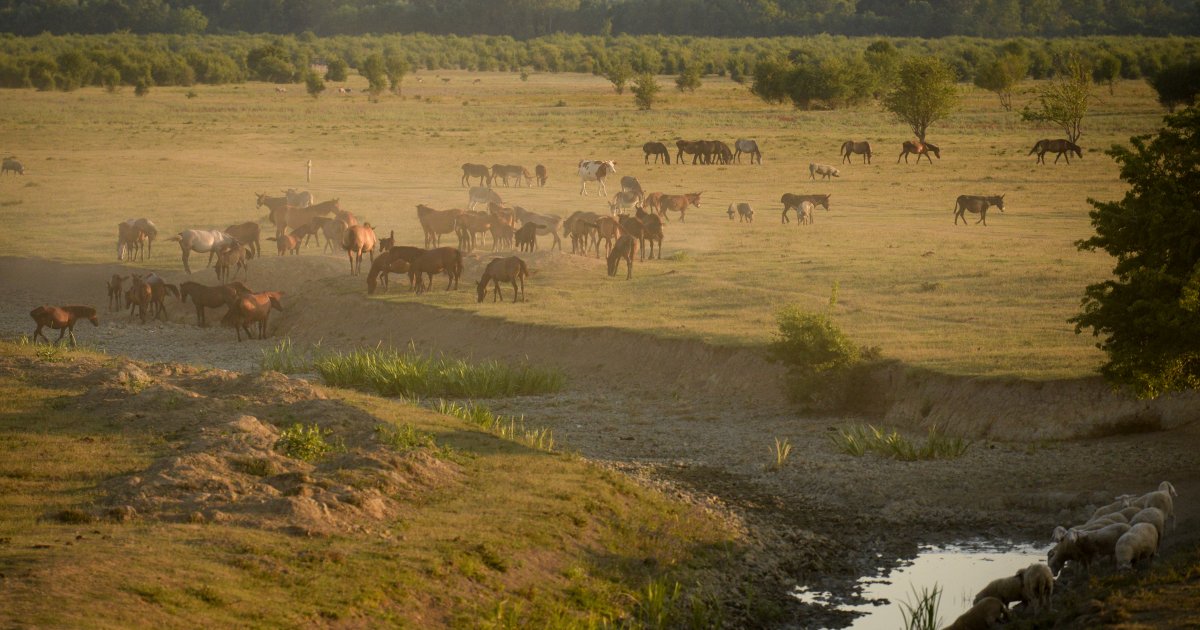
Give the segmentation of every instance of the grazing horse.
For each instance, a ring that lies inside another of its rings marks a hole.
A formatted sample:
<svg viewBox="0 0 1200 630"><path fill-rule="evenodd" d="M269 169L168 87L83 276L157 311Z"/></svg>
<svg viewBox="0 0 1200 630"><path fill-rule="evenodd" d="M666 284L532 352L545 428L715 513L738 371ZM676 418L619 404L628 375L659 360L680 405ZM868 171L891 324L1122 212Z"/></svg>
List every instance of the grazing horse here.
<svg viewBox="0 0 1200 630"><path fill-rule="evenodd" d="M22 164L16 159L12 157L6 157L0 165L0 175L11 171L15 174L24 175L25 170Z"/></svg>
<svg viewBox="0 0 1200 630"><path fill-rule="evenodd" d="M484 185L485 181L490 184L491 182L491 175L487 166L482 164L464 163L462 166L463 175L460 181L462 186L470 186L470 178L477 177L480 179L480 186Z"/></svg>
<svg viewBox="0 0 1200 630"><path fill-rule="evenodd" d="M814 204L823 206L826 210L830 210L830 195L816 195L812 194L804 195L786 193L780 197L783 208L781 219L781 223L789 223L790 221L787 215L788 210L796 210L798 220L800 217L800 206L802 202L808 201Z"/></svg>
<svg viewBox="0 0 1200 630"><path fill-rule="evenodd" d="M732 163L733 159L733 151L724 142L717 140L712 141L713 150L712 155L712 161L727 165Z"/></svg>
<svg viewBox="0 0 1200 630"><path fill-rule="evenodd" d="M646 237L646 232L645 225L642 219L635 216L622 215L618 218L621 227L622 233L637 239L642 246L639 250L641 256L641 260L645 261L645 254L644 245Z"/></svg>
<svg viewBox="0 0 1200 630"><path fill-rule="evenodd" d="M964 226L966 223L965 212L969 211L973 213L980 214L980 218L976 223L982 222L986 227L986 213L989 207L993 205L1004 212L1004 195L996 196L987 196L961 195L957 198L954 210L955 222L957 226L958 220L962 216Z"/></svg>
<svg viewBox="0 0 1200 630"><path fill-rule="evenodd" d="M676 211L680 213L680 221L684 222L686 210L688 206L699 207L700 197L703 193L703 190L699 193L688 193L681 195L662 195L658 200L657 206L658 214L664 219L669 221L667 214L668 210Z"/></svg>
<svg viewBox="0 0 1200 630"><path fill-rule="evenodd" d="M429 288L431 289L433 274L445 272L448 277L447 291L458 288L458 281L463 271L462 255L459 249L448 247L439 247L425 252L416 257L409 267L409 274L410 284L418 294L427 290L423 275L428 275Z"/></svg>
<svg viewBox="0 0 1200 630"><path fill-rule="evenodd" d="M562 218L556 215L541 214L528 211L519 206L514 206L513 210L516 219L524 223L534 222L538 225L536 232L539 236L548 234L553 237L553 242L551 248L557 247L561 252L562 248L561 240L558 234L559 228L562 223Z"/></svg>
<svg viewBox="0 0 1200 630"><path fill-rule="evenodd" d="M932 159L928 156L931 153L940 160L940 150L937 146L927 142L913 141L905 141L902 146L902 151L897 160L898 164L901 157L904 158L906 165L908 162L908 156L910 153L918 155L916 160L918 164L920 159L923 155L932 165Z"/></svg>
<svg viewBox="0 0 1200 630"><path fill-rule="evenodd" d="M32 340L35 344L39 335L49 343L49 338L41 331L45 327L60 330L60 334L54 343L60 342L65 334L69 334L70 341L73 346L78 344L72 330L79 319L86 319L98 327L98 316L95 308L81 305L53 306L44 305L31 310L30 315L37 325Z"/></svg>
<svg viewBox="0 0 1200 630"><path fill-rule="evenodd" d="M146 323L146 311L153 308L153 291L150 285L145 282L141 276L137 274L132 274L132 287L125 293L126 303L130 312L130 320L132 320L135 306L142 324Z"/></svg>
<svg viewBox="0 0 1200 630"><path fill-rule="evenodd" d="M424 244L426 248L436 247L440 245L440 234L458 233L462 242L462 233L457 230L460 218L465 212L460 209L436 210L420 203L416 208L419 221L424 233ZM458 246L462 247L466 243L460 242Z"/></svg>
<svg viewBox="0 0 1200 630"><path fill-rule="evenodd" d="M240 292L230 304L229 311L222 318L222 325L232 325L237 333L237 340L241 342L241 331L245 330L248 338L253 338L249 327L250 323L256 323L260 339L265 339L269 314L272 309L283 311L280 300L284 293L276 291L268 291L260 293Z"/></svg>
<svg viewBox="0 0 1200 630"><path fill-rule="evenodd" d="M548 179L548 171L546 167L540 163L535 166L535 177L539 187L544 187Z"/></svg>
<svg viewBox="0 0 1200 630"><path fill-rule="evenodd" d="M851 158L853 154L859 154L864 156L863 163L870 164L872 156L871 146L869 142L865 141L860 142L854 141L845 141L841 147L842 163L852 163Z"/></svg>
<svg viewBox="0 0 1200 630"><path fill-rule="evenodd" d="M466 210L473 210L477 204L503 203L502 199L498 193L488 187L479 186L470 188L469 193L469 202Z"/></svg>
<svg viewBox="0 0 1200 630"><path fill-rule="evenodd" d="M840 173L838 169L829 165L810 163L809 167L810 175L810 179L815 179L815 174L821 174L825 180L829 180L831 176L834 177L840 177Z"/></svg>
<svg viewBox="0 0 1200 630"><path fill-rule="evenodd" d="M371 261L374 262L374 251L378 245L378 238L372 226L367 223L363 225L356 225L348 227L343 235L342 246L346 250L350 266L351 275L358 275L361 270L361 261L364 252L369 252Z"/></svg>
<svg viewBox="0 0 1200 630"><path fill-rule="evenodd" d="M249 293L250 289L240 282L234 282L227 284L215 286L208 286L192 281L184 281L179 287L181 302L186 303L190 297L196 309L197 324L202 327L207 327L205 308L217 308L230 305L240 293Z"/></svg>
<svg viewBox="0 0 1200 630"><path fill-rule="evenodd" d="M643 145L644 157L644 163L649 163L650 156L654 155L656 164L661 158L665 164L670 165L670 153L666 146L660 142L648 142Z"/></svg>
<svg viewBox="0 0 1200 630"><path fill-rule="evenodd" d="M128 276L123 277L118 274L113 274L110 280L106 282L107 293L109 300L109 311L115 310L118 311L122 310L123 282L130 277Z"/></svg>
<svg viewBox="0 0 1200 630"><path fill-rule="evenodd" d="M633 256L636 252L638 248L638 241L631 236L627 234L617 239L616 243L607 257L607 271L609 276L615 276L619 267L621 259L625 260L627 268L627 279L632 279L632 272Z"/></svg>
<svg viewBox="0 0 1200 630"><path fill-rule="evenodd" d="M231 236L239 242L248 245L254 256L261 256L261 247L260 243L261 227L257 222L252 221L226 227L225 232Z"/></svg>
<svg viewBox="0 0 1200 630"><path fill-rule="evenodd" d="M678 164L684 164L684 153L693 154L692 165L696 164L698 160L702 163L706 164L710 162L710 158L713 151L713 147L711 141L688 141L680 140L676 142L677 151L676 160Z"/></svg>
<svg viewBox="0 0 1200 630"><path fill-rule="evenodd" d="M520 251L527 251L532 252L536 250L537 244L536 236L538 229L543 226L533 223L525 223L523 226L514 232L515 243Z"/></svg>
<svg viewBox="0 0 1200 630"><path fill-rule="evenodd" d="M737 139L735 142L735 158L740 164L740 154L745 153L750 154L750 163L753 164L756 162L761 165L762 155L760 150L755 140L751 139Z"/></svg>
<svg viewBox="0 0 1200 630"><path fill-rule="evenodd" d="M1041 139L1035 143L1028 155L1038 152L1037 163L1045 164L1044 157L1047 152L1053 152L1057 153L1055 163L1057 163L1060 158L1065 157L1068 164L1070 163L1070 153L1074 153L1082 160L1082 150L1078 145L1065 139Z"/></svg>
<svg viewBox="0 0 1200 630"><path fill-rule="evenodd" d="M727 209L727 213L731 221L734 217L735 213L739 216L739 222L753 222L754 211L750 204L746 203L731 203Z"/></svg>
<svg viewBox="0 0 1200 630"><path fill-rule="evenodd" d="M179 242L181 250L183 264L187 273L191 273L189 262L191 252L204 253L206 252L210 254L206 267L210 265L215 254L223 248L238 243L231 235L219 230L201 230L189 229L183 231L167 240Z"/></svg>
<svg viewBox="0 0 1200 630"><path fill-rule="evenodd" d="M590 160L579 161L578 172L581 182L580 195L586 195L586 184L589 180L598 182L599 191L602 195L607 196L605 185L605 180L608 175L616 172L615 162L611 160L602 161Z"/></svg>
<svg viewBox="0 0 1200 630"><path fill-rule="evenodd" d="M415 259L428 250L410 246L394 246L373 261L367 279L368 294L374 294L377 286L381 285L383 289L387 290L389 284L388 277L389 273L407 273Z"/></svg>
<svg viewBox="0 0 1200 630"><path fill-rule="evenodd" d="M494 287L493 296L493 301L503 301L500 282L508 282L512 284L514 293L513 302L518 301L518 281L520 285L520 301L525 301L524 286L524 281L529 275L526 263L519 257L513 256L505 258L495 258L488 263L481 278L477 283L477 303L482 302L486 294L488 284L492 283Z"/></svg>
<svg viewBox="0 0 1200 630"><path fill-rule="evenodd" d="M635 193L639 201L644 197L644 191L639 181L634 176L623 176L620 181L621 185L621 190Z"/></svg>

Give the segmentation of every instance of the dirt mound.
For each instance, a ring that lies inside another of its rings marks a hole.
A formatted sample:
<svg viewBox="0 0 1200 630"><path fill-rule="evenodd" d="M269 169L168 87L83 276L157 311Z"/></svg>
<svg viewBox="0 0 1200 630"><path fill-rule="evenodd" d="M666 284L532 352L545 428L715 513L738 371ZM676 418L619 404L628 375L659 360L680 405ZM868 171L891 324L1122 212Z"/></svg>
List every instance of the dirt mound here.
<svg viewBox="0 0 1200 630"><path fill-rule="evenodd" d="M406 503L432 489L457 482L461 475L456 465L441 460L424 450L396 451L379 439L381 424L374 416L329 397L312 384L276 373L244 374L172 364L145 364L126 360L107 365L85 359L50 366L38 364L56 382L73 383L87 389L74 401L87 413L110 418L124 430L162 434L170 445L170 453L154 460L145 470L110 480L103 485L105 499L94 508L94 516L125 520L136 517L173 521L216 522L309 535L370 531L374 525L394 519ZM281 432L299 420L319 426L334 452L313 463L290 457L280 449Z"/></svg>

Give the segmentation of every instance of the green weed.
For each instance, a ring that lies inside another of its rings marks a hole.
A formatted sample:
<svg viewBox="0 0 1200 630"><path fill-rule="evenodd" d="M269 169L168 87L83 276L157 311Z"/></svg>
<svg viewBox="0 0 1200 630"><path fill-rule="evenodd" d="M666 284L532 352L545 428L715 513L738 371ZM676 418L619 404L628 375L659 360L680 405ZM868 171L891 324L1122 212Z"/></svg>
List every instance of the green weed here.
<svg viewBox="0 0 1200 630"><path fill-rule="evenodd" d="M404 424L397 428L387 425L381 425L376 428L377 436L380 442L397 451L404 451L422 448L437 448L432 435L416 430L411 424Z"/></svg>
<svg viewBox="0 0 1200 630"><path fill-rule="evenodd" d="M262 356L260 363L261 371L274 371L286 374L302 373L312 371L314 358L319 355L320 345L316 344L307 351L299 351L287 336L276 342L274 346L262 349Z"/></svg>
<svg viewBox="0 0 1200 630"><path fill-rule="evenodd" d="M788 459L792 449L792 445L787 437L782 439L776 437L774 441L774 446L772 450L773 462L769 468L776 470L780 469Z"/></svg>
<svg viewBox="0 0 1200 630"><path fill-rule="evenodd" d="M475 397L485 398L550 393L560 391L565 384L565 375L559 370L536 368L528 365L510 366L494 361L472 364L460 360L398 352L390 349L377 348L330 354L314 359L313 365L326 383L334 386L355 388L389 396L416 397L430 396Z"/></svg>
<svg viewBox="0 0 1200 630"><path fill-rule="evenodd" d="M912 602L906 601L900 603L905 630L935 630L941 625L938 613L942 591L936 584L932 589L923 587L919 592L913 586L913 595L916 601Z"/></svg>
<svg viewBox="0 0 1200 630"><path fill-rule="evenodd" d="M327 436L332 435L332 430L322 430L317 424L305 425L296 423L281 432L280 438L276 441L275 448L289 457L308 462L312 462L320 459L339 448L327 440Z"/></svg>
<svg viewBox="0 0 1200 630"><path fill-rule="evenodd" d="M526 427L523 416L516 418L508 418L496 415L485 406L470 402L464 403L456 403L439 399L433 407L437 412L462 419L504 439L517 442L538 450L550 452L555 448L552 430L544 427Z"/></svg>
<svg viewBox="0 0 1200 630"><path fill-rule="evenodd" d="M830 437L834 445L841 452L855 456L861 456L869 452L874 452L882 456L904 461L943 459L954 459L963 455L970 446L970 442L960 437L949 436L936 427L931 427L923 444L919 444L903 436L895 429L889 430L868 424L839 429Z"/></svg>

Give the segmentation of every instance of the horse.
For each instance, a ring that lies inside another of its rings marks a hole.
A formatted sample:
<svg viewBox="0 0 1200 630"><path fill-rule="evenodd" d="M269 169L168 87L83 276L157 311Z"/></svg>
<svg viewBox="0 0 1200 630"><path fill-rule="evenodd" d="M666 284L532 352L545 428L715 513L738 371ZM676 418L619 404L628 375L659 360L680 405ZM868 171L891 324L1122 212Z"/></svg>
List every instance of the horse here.
<svg viewBox="0 0 1200 630"><path fill-rule="evenodd" d="M871 147L870 143L866 141L859 142L855 141L845 141L841 147L842 163L852 163L851 158L853 154L858 154L863 155L863 163L870 164L872 156Z"/></svg>
<svg viewBox="0 0 1200 630"><path fill-rule="evenodd" d="M1004 195L996 196L986 196L960 195L956 201L954 211L955 221L955 225L958 225L958 220L961 216L966 226L965 212L969 211L973 213L980 214L980 218L976 223L982 222L986 227L986 213L989 207L993 205L1004 212Z"/></svg>
<svg viewBox="0 0 1200 630"><path fill-rule="evenodd" d="M517 229L514 233L515 242L520 251L525 251L532 252L536 250L537 244L536 236L538 229L543 226L533 223L525 223L521 228Z"/></svg>
<svg viewBox="0 0 1200 630"><path fill-rule="evenodd" d="M487 166L482 164L465 163L461 166L463 173L460 182L463 187L470 185L470 178L475 177L479 177L481 187L486 180L490 185L491 179L490 171Z"/></svg>
<svg viewBox="0 0 1200 630"><path fill-rule="evenodd" d="M897 160L898 164L902 156L907 164L908 162L908 155L912 153L917 155L917 164L920 159L923 155L932 165L932 159L928 156L931 153L940 160L940 150L937 146L927 142L913 141L905 141L902 146L902 151Z"/></svg>
<svg viewBox="0 0 1200 630"><path fill-rule="evenodd" d="M798 225L811 225L814 223L815 213L815 204L811 201L806 200L801 202L797 210L797 221Z"/></svg>
<svg viewBox="0 0 1200 630"><path fill-rule="evenodd" d="M596 226L595 221L601 216L593 212L575 211L562 223L564 236L569 236L572 241L572 253L585 254L590 247L591 237Z"/></svg>
<svg viewBox="0 0 1200 630"><path fill-rule="evenodd" d="M492 250L493 252L502 247L512 249L515 235L515 229L510 224L497 220L493 217L489 231L492 237L493 243Z"/></svg>
<svg viewBox="0 0 1200 630"><path fill-rule="evenodd" d="M203 230L190 229L182 231L167 241L179 241L183 264L187 273L191 273L189 262L191 252L204 253L206 252L210 254L206 267L212 264L213 257L220 249L238 243L231 235L219 230Z"/></svg>
<svg viewBox="0 0 1200 630"><path fill-rule="evenodd" d="M699 159L701 163L706 164L710 162L710 157L713 151L712 143L709 141L688 141L680 140L676 142L677 151L676 160L678 164L684 164L684 153L688 153L693 155L692 164L695 165Z"/></svg>
<svg viewBox="0 0 1200 630"><path fill-rule="evenodd" d="M733 160L733 151L724 142L717 140L712 141L713 152L712 153L712 161L719 161L719 163L726 165L731 164Z"/></svg>
<svg viewBox="0 0 1200 630"><path fill-rule="evenodd" d="M130 219L118 224L118 260L123 260L123 254L128 253L128 259L132 262L134 254L139 254L141 259L147 259L151 257L152 251L152 244L158 233L156 226L149 219L140 218L138 219Z"/></svg>
<svg viewBox="0 0 1200 630"><path fill-rule="evenodd" d="M311 206L315 203L315 199L311 192L307 191L300 191L290 188L283 192L288 204L294 206L301 208L306 208Z"/></svg>
<svg viewBox="0 0 1200 630"><path fill-rule="evenodd" d="M79 319L86 319L98 327L98 316L95 308L88 306L77 305L55 306L43 305L31 310L30 315L37 325L32 339L35 344L39 335L50 344L49 338L41 331L45 327L60 330L60 334L54 343L60 343L65 333L69 335L72 346L78 345L72 330Z"/></svg>
<svg viewBox="0 0 1200 630"><path fill-rule="evenodd" d="M642 198L636 192L623 190L616 193L608 203L611 215L616 215L623 210L628 208L632 208L640 202Z"/></svg>
<svg viewBox="0 0 1200 630"><path fill-rule="evenodd" d="M539 187L544 187L548 179L548 170L543 164L537 164L535 168L535 177Z"/></svg>
<svg viewBox="0 0 1200 630"><path fill-rule="evenodd" d="M243 273L244 279L248 279L248 260L253 258L253 254L248 247L235 241L234 244L223 247L218 251L216 264L214 267L219 283L228 281L230 267L235 267L234 276L239 268ZM298 238L294 247L298 247Z"/></svg>
<svg viewBox="0 0 1200 630"><path fill-rule="evenodd" d="M459 249L448 247L439 247L425 252L416 257L409 269L410 284L418 294L426 290L423 275L428 275L430 288L432 284L433 274L445 272L448 277L447 291L458 288L458 281L463 271L462 255Z"/></svg>
<svg viewBox="0 0 1200 630"><path fill-rule="evenodd" d="M444 234L457 233L460 239L459 247L465 246L462 233L457 230L460 218L465 212L460 209L437 210L419 203L416 207L418 218L424 233L424 244L426 248L436 247L440 245L440 235Z"/></svg>
<svg viewBox="0 0 1200 630"><path fill-rule="evenodd" d="M208 286L192 281L185 281L179 285L180 300L184 303L191 299L196 309L197 319L197 324L202 327L207 327L205 308L216 308L230 305L240 293L249 293L250 289L240 282L236 282L215 286Z"/></svg>
<svg viewBox="0 0 1200 630"><path fill-rule="evenodd" d="M25 170L22 164L16 159L12 157L5 157L0 165L0 176L10 171L16 174L23 175L25 174Z"/></svg>
<svg viewBox="0 0 1200 630"><path fill-rule="evenodd" d="M826 210L830 210L830 195L816 195L814 194L802 195L786 193L780 197L783 205L781 223L790 223L787 214L789 209L796 210L798 220L800 217L800 204L805 201L809 201L816 205L822 205Z"/></svg>
<svg viewBox="0 0 1200 630"><path fill-rule="evenodd" d="M408 272L412 263L427 250L410 246L394 246L382 254L372 262L367 279L368 294L374 294L377 286L381 285L387 291L389 283L388 278L389 273L403 273Z"/></svg>
<svg viewBox="0 0 1200 630"><path fill-rule="evenodd" d="M497 300L504 301L500 287L500 281L512 283L514 293L513 302L518 301L518 281L520 285L520 301L525 301L524 286L524 281L529 275L526 263L519 257L513 256L505 258L495 258L488 263L481 278L477 283L477 303L481 303L486 295L488 283L492 283L494 287L493 296L493 303Z"/></svg>
<svg viewBox="0 0 1200 630"><path fill-rule="evenodd" d="M489 187L478 186L470 188L469 193L469 202L466 210L473 210L476 204L503 203L502 199L499 194Z"/></svg>
<svg viewBox="0 0 1200 630"><path fill-rule="evenodd" d="M229 226L224 231L238 241L248 245L255 256L261 256L261 247L260 243L261 227L257 222L251 221Z"/></svg>
<svg viewBox="0 0 1200 630"><path fill-rule="evenodd" d="M530 212L519 206L514 206L513 209L516 219L524 223L532 222L538 224L537 231L538 236L548 234L553 237L553 242L551 248L557 247L561 252L562 248L561 240L558 234L559 227L562 222L562 218L556 215L549 215Z"/></svg>
<svg viewBox="0 0 1200 630"><path fill-rule="evenodd" d="M378 244L378 238L372 226L368 223L362 225L349 226L343 235L342 246L346 251L350 265L351 275L358 275L361 271L361 260L364 252L369 252L371 261L374 262L374 251Z"/></svg>
<svg viewBox="0 0 1200 630"><path fill-rule="evenodd" d="M627 268L627 279L632 279L632 266L633 256L638 248L638 241L629 235L622 235L617 241L607 257L607 271L609 276L615 276L619 267L619 263L621 259L625 260Z"/></svg>
<svg viewBox="0 0 1200 630"><path fill-rule="evenodd" d="M832 177L840 177L840 173L838 169L829 165L810 163L809 167L810 175L810 179L815 179L815 174L821 174L826 181Z"/></svg>
<svg viewBox="0 0 1200 630"><path fill-rule="evenodd" d="M491 169L491 180L493 183L498 179L502 181L506 187L509 185L509 177L513 177L516 181L515 185L520 186L523 180L527 186L532 182L532 174L522 166L518 165L506 165L494 164Z"/></svg>
<svg viewBox="0 0 1200 630"><path fill-rule="evenodd" d="M290 253L297 256L302 242L301 238L296 235L296 231L293 231L293 234L287 234L277 237L269 237L265 240L277 242L277 251L280 256Z"/></svg>
<svg viewBox="0 0 1200 630"><path fill-rule="evenodd" d="M617 172L615 162L611 160L602 161L590 160L581 160L578 166L578 173L581 180L580 195L586 195L586 183L589 181L597 181L600 194L607 196L605 185L605 180L608 174Z"/></svg>
<svg viewBox="0 0 1200 630"><path fill-rule="evenodd" d="M1028 155L1038 152L1037 163L1045 164L1044 155L1048 152L1053 152L1057 153L1055 163L1057 163L1060 158L1065 157L1068 164L1070 164L1070 153L1074 153L1082 160L1082 150L1077 144L1065 139L1041 139L1035 143Z"/></svg>
<svg viewBox="0 0 1200 630"><path fill-rule="evenodd" d="M489 232L495 219L489 213L476 211L466 211L458 219L460 229L464 231L467 237L462 248L466 251L472 251L476 246L476 235L481 235Z"/></svg>
<svg viewBox="0 0 1200 630"><path fill-rule="evenodd" d="M623 176L620 181L622 191L632 192L636 194L639 201L644 197L644 191L639 181L634 176Z"/></svg>
<svg viewBox="0 0 1200 630"><path fill-rule="evenodd" d="M698 193L688 193L681 195L662 195L658 200L657 207L659 215L664 219L669 221L667 214L668 210L676 211L680 213L680 220L682 223L685 219L686 208L690 205L698 208L702 192Z"/></svg>
<svg viewBox="0 0 1200 630"><path fill-rule="evenodd" d="M126 294L132 316L133 307L137 306L142 323L145 323L145 313L148 309L153 317L167 319L164 297L169 292L179 299L180 295L177 285L169 284L155 273L151 273L144 277L136 274L132 275L133 283L131 289L134 299L129 299L130 292Z"/></svg>
<svg viewBox="0 0 1200 630"><path fill-rule="evenodd" d="M639 248L640 258L644 262L645 256L644 244L646 237L645 225L641 219L635 216L622 215L618 218L621 227L622 233L637 239L643 247Z"/></svg>
<svg viewBox="0 0 1200 630"><path fill-rule="evenodd" d="M755 140L751 139L737 139L734 144L735 150L735 158L740 164L740 154L745 153L750 154L750 163L753 164L757 161L761 166L762 154Z"/></svg>
<svg viewBox="0 0 1200 630"><path fill-rule="evenodd" d="M656 164L661 158L665 164L670 165L670 153L666 146L660 142L647 142L642 146L644 153L644 163L648 164L650 156L654 155Z"/></svg>
<svg viewBox="0 0 1200 630"><path fill-rule="evenodd" d="M303 208L286 204L272 208L268 218L276 228L276 237L280 236L288 229L294 229L312 222L314 218L341 211L339 199L335 198Z"/></svg>
<svg viewBox="0 0 1200 630"><path fill-rule="evenodd" d="M656 242L658 249L658 257L661 261L661 253L663 237L664 237L662 223L660 218L657 214L645 212L640 206L636 208L636 218L642 221L643 227L642 231L643 237L639 242L645 250L647 240L650 248L649 258L654 259L654 251Z"/></svg>
<svg viewBox="0 0 1200 630"><path fill-rule="evenodd" d="M144 324L146 320L146 311L153 308L153 291L150 285L145 282L139 274L132 274L132 287L125 293L126 303L130 312L130 320L132 320L135 306L138 312L140 320Z"/></svg>
<svg viewBox="0 0 1200 630"><path fill-rule="evenodd" d="M120 311L122 308L122 297L124 292L122 287L123 281L129 278L129 276L121 276L118 274L113 274L110 280L106 282L107 293L109 301L109 311Z"/></svg>
<svg viewBox="0 0 1200 630"><path fill-rule="evenodd" d="M727 209L727 213L731 221L733 220L735 213L739 216L739 222L753 222L754 211L750 204L744 203L731 203Z"/></svg>
<svg viewBox="0 0 1200 630"><path fill-rule="evenodd" d="M605 242L606 256L611 252L613 243L621 237L622 233L619 222L614 217L608 216L603 216L596 219L593 224L595 228L596 236L595 248L596 250L596 257L599 258L599 247L601 239Z"/></svg>
<svg viewBox="0 0 1200 630"><path fill-rule="evenodd" d="M232 325L237 333L237 340L241 342L241 330L245 330L248 338L253 338L248 325L256 322L260 339L265 339L269 314L272 309L283 311L280 300L284 293L276 291L268 291L260 293L239 293L231 303L228 311L222 318L222 325Z"/></svg>

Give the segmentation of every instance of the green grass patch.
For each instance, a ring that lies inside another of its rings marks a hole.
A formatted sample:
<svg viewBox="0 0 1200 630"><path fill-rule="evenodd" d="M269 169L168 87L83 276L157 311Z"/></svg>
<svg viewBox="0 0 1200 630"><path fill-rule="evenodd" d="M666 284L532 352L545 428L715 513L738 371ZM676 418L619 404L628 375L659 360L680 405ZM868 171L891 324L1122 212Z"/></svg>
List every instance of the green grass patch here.
<svg viewBox="0 0 1200 630"><path fill-rule="evenodd" d="M298 349L288 337L283 337L272 346L262 349L262 357L260 361L260 366L263 371L274 371L286 374L292 374L312 371L314 358L320 355L320 344L313 345L306 351Z"/></svg>
<svg viewBox="0 0 1200 630"><path fill-rule="evenodd" d="M894 429L889 430L868 424L839 429L830 437L836 449L852 456L862 456L869 452L894 459L905 461L944 459L954 459L963 455L971 445L969 441L959 437L949 436L936 427L931 427L923 443L919 443L904 436Z"/></svg>
<svg viewBox="0 0 1200 630"><path fill-rule="evenodd" d="M923 587L918 591L914 585L912 593L913 601L900 602L901 613L905 630L935 630L941 626L938 610L939 610L942 591L940 587L936 585L931 588Z"/></svg>
<svg viewBox="0 0 1200 630"><path fill-rule="evenodd" d="M307 425L296 423L282 431L274 447L289 457L312 463L339 449L337 442L331 443L328 437L332 435L332 430L323 429L316 424Z"/></svg>
<svg viewBox="0 0 1200 630"><path fill-rule="evenodd" d="M553 451L554 441L552 430L544 427L527 427L523 416L516 418L497 415L485 406L473 402L457 403L439 399L434 407L437 412L462 419L504 439L517 442L538 450Z"/></svg>
<svg viewBox="0 0 1200 630"><path fill-rule="evenodd" d="M527 365L511 366L493 361L472 364L461 360L428 356L380 348L325 354L314 360L314 367L327 384L372 392L382 395L414 398L436 396L472 398L487 398L552 393L562 390L566 381L564 373L558 370L539 368Z"/></svg>

